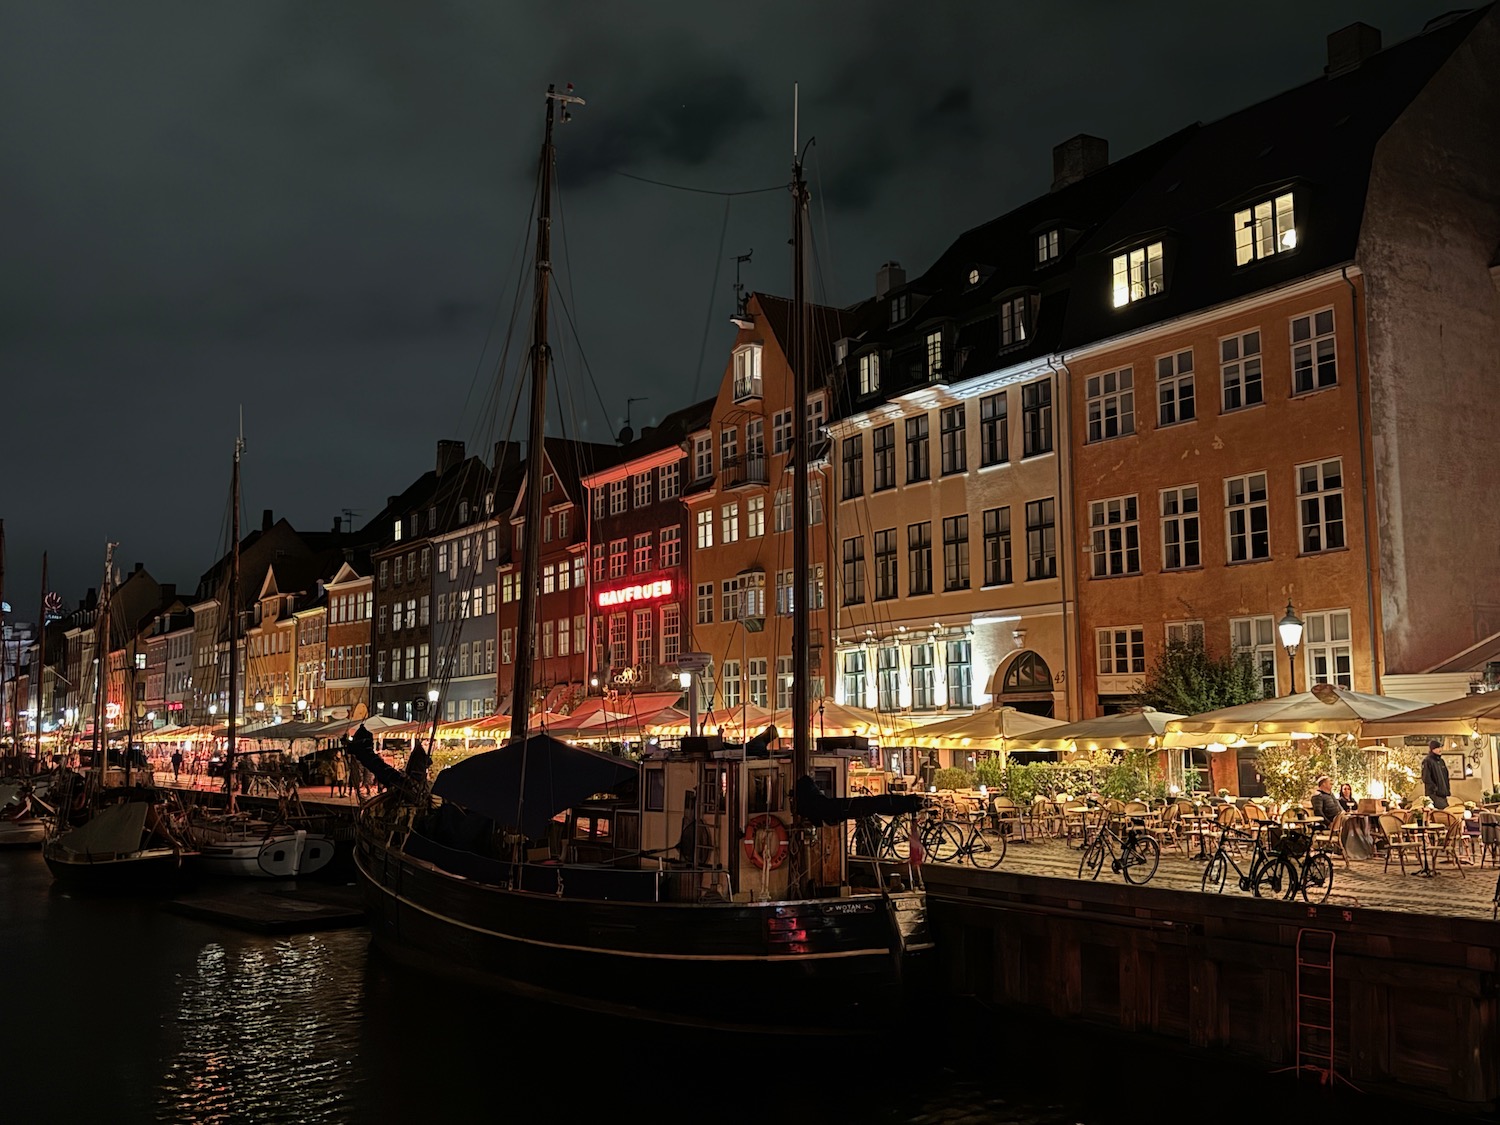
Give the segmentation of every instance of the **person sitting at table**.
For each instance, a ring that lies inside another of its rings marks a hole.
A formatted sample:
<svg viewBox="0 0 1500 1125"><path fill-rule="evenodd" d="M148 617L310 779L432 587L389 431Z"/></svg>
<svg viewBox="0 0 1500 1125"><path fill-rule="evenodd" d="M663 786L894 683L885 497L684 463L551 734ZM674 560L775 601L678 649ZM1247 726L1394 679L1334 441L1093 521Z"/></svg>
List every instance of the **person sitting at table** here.
<svg viewBox="0 0 1500 1125"><path fill-rule="evenodd" d="M1358 802L1352 794L1352 787L1350 783L1343 783L1338 790L1337 800L1342 810L1347 813L1354 813L1358 807Z"/></svg>
<svg viewBox="0 0 1500 1125"><path fill-rule="evenodd" d="M1334 819L1343 811L1338 799L1332 794L1332 779L1325 775L1318 779L1317 786L1312 798L1312 811L1314 815L1324 820L1325 824L1331 825Z"/></svg>

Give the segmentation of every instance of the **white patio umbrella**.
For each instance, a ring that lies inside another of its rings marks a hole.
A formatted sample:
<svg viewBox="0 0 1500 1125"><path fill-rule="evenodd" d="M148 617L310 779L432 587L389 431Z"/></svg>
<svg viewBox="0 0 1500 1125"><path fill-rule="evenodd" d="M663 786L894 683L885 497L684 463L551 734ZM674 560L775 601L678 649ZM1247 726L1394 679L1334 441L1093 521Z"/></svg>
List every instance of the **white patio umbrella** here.
<svg viewBox="0 0 1500 1125"><path fill-rule="evenodd" d="M1500 692L1470 695L1405 712L1397 716L1364 724L1364 737L1400 737L1406 735L1426 735L1431 736L1500 734Z"/></svg>
<svg viewBox="0 0 1500 1125"><path fill-rule="evenodd" d="M1102 716L1050 728L1032 735L1012 738L1009 745L1012 750L1024 749L1066 751L1154 749L1161 746L1167 723L1184 716L1144 707L1138 711Z"/></svg>
<svg viewBox="0 0 1500 1125"><path fill-rule="evenodd" d="M966 715L954 716L928 724L913 732L911 744L939 748L996 751L1024 748L1016 745L1016 740L1061 726L1061 721L1024 712L1008 706L1003 706Z"/></svg>
<svg viewBox="0 0 1500 1125"><path fill-rule="evenodd" d="M1366 724L1424 707L1423 702L1356 692L1321 683L1308 692L1254 702L1169 721L1166 730L1168 746L1199 746L1211 742L1278 742L1324 734L1344 734L1363 738Z"/></svg>

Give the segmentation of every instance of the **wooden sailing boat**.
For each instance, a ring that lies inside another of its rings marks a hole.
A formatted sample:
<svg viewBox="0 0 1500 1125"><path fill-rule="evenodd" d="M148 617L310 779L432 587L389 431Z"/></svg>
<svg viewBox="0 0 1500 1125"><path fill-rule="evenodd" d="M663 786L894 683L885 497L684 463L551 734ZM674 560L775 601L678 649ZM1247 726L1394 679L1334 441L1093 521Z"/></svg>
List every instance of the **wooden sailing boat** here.
<svg viewBox="0 0 1500 1125"><path fill-rule="evenodd" d="M239 688L240 465L245 443L241 435L235 442L231 492L231 562L226 603L229 655L228 670L229 686L225 758L226 804L224 810L192 809L186 828L195 849L192 866L208 874L255 878L288 878L312 874L328 865L335 853L334 838L308 823L294 823L288 818L269 819L238 811L235 795Z"/></svg>
<svg viewBox="0 0 1500 1125"><path fill-rule="evenodd" d="M521 598L509 745L448 767L428 789L424 772L401 774L376 756L368 732L358 731L353 751L388 787L359 812L355 859L376 943L391 954L552 1002L677 1023L770 1032L846 1029L894 1013L913 964L929 949L924 892L886 883L877 867L865 889L850 885L844 821L865 812L913 812L917 798L846 798L847 757L813 753L808 697L808 608L798 597L793 621L796 700L792 753L726 754L705 738L686 750L633 761L585 750L530 731L536 598ZM538 590L542 511L540 457L547 397L547 327L554 114L581 100L549 87L542 154L529 424L521 590ZM807 193L794 155L797 395L807 398L801 252ZM794 409L795 527L807 528L806 412ZM800 535L793 564L805 590L809 547Z"/></svg>
<svg viewBox="0 0 1500 1125"><path fill-rule="evenodd" d="M74 776L72 788L59 798L56 820L43 845L43 858L58 883L96 891L171 889L181 880L187 848L175 824L176 815L164 793L147 784L107 785L107 741L104 730L106 672L111 640L110 616L114 543L107 545L105 573L98 613L96 651L95 716L91 773L86 778Z"/></svg>

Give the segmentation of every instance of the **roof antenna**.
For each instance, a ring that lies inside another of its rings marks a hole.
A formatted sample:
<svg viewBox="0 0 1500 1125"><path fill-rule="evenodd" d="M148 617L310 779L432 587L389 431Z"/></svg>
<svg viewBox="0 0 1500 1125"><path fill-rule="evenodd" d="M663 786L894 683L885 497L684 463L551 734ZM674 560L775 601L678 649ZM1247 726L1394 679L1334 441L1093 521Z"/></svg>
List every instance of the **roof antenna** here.
<svg viewBox="0 0 1500 1125"><path fill-rule="evenodd" d="M744 292L745 287L741 279L741 266L750 262L753 254L753 248L745 254L736 256L736 281L734 287L736 295L736 312L731 319L736 326L742 329L749 329L753 327L753 315L748 311L747 302Z"/></svg>
<svg viewBox="0 0 1500 1125"><path fill-rule="evenodd" d="M631 404L638 401L648 401L646 396L627 398L627 414L624 426L618 436L618 443L625 446L634 439L634 432L631 426Z"/></svg>

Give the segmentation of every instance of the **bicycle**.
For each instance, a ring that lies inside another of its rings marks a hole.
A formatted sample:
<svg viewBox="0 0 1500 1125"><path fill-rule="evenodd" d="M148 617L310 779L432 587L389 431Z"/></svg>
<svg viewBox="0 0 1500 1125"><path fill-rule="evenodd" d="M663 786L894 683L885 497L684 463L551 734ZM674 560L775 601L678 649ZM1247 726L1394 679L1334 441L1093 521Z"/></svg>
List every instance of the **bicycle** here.
<svg viewBox="0 0 1500 1125"><path fill-rule="evenodd" d="M1331 859L1323 852L1309 853L1309 838L1303 833L1287 830L1280 825L1264 824L1249 832L1229 826L1223 828L1218 847L1205 868L1202 884L1203 891L1222 893L1229 877L1229 868L1234 868L1237 887L1258 897L1270 897L1288 900L1300 893L1307 902L1324 902L1331 891L1334 871ZM1231 841L1252 844L1252 852L1248 870L1240 866L1230 847ZM1268 848L1265 837L1270 837Z"/></svg>
<svg viewBox="0 0 1500 1125"><path fill-rule="evenodd" d="M1110 857L1111 871L1122 875L1126 882L1138 885L1147 884L1156 872L1160 858L1160 846L1154 836L1134 824L1129 824L1121 831L1116 829L1113 818L1108 818L1100 827L1086 847L1080 861L1078 878L1083 879L1087 871L1090 878L1096 880L1102 869L1106 852Z"/></svg>
<svg viewBox="0 0 1500 1125"><path fill-rule="evenodd" d="M957 840L957 850L952 862L961 862L966 858L976 867L990 869L997 867L1005 857L1007 846L1006 836L994 825L985 823L990 819L986 813L973 812L968 815L967 829L958 827L954 822L943 822L944 835Z"/></svg>

